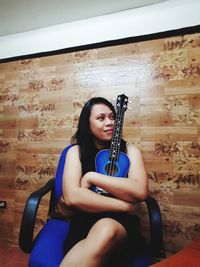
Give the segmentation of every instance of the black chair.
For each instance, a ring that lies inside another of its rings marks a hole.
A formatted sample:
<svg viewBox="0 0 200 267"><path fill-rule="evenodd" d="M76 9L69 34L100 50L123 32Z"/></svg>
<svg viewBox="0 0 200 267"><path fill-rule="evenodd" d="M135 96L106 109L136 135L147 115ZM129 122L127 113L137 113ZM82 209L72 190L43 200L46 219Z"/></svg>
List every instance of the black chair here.
<svg viewBox="0 0 200 267"><path fill-rule="evenodd" d="M71 145L64 149L60 157L57 169L56 177L50 180L41 188L31 194L28 199L25 206L22 219L19 237L19 245L22 251L30 254L29 263L29 267L58 267L64 256L63 249L63 243L67 236L70 226L70 222L66 220L51 218L48 217L45 224L34 239L34 230L36 222L38 208L42 197L46 195L49 191L51 194L49 204L49 215L55 207L58 200L62 194L62 177L66 154ZM122 267L146 267L155 262L155 259L159 259L165 257L165 254L163 248L163 242L162 221L159 207L155 199L149 196L145 201L147 206L150 224L150 244L140 254L135 256L128 263L124 263Z"/></svg>

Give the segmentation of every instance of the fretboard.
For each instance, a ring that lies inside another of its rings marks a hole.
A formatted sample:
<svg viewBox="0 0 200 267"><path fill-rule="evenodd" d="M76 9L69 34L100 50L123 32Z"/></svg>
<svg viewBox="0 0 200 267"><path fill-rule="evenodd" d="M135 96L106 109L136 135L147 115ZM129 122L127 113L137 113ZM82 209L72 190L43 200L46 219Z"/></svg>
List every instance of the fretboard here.
<svg viewBox="0 0 200 267"><path fill-rule="evenodd" d="M109 160L116 161L118 159L120 150L120 146L122 137L123 124L124 118L124 112L120 113L122 114L117 114L116 116L114 128L112 139L111 141L110 152Z"/></svg>

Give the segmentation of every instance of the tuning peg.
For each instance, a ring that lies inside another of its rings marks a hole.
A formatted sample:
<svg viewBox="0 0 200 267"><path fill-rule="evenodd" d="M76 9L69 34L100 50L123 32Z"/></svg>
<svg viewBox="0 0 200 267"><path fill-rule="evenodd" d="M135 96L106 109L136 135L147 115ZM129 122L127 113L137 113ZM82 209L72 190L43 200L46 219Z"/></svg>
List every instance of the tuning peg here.
<svg viewBox="0 0 200 267"><path fill-rule="evenodd" d="M128 110L131 110L131 107L128 107Z"/></svg>
<svg viewBox="0 0 200 267"><path fill-rule="evenodd" d="M133 102L130 100L127 102L130 104Z"/></svg>

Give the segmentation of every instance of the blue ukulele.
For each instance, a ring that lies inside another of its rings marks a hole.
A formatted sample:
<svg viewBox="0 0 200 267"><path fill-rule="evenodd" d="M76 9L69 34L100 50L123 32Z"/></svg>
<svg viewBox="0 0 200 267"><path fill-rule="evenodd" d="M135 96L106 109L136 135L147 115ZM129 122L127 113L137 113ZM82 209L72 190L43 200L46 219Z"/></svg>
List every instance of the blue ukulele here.
<svg viewBox="0 0 200 267"><path fill-rule="evenodd" d="M126 177L127 174L129 169L130 163L129 159L126 154L120 151L120 147L122 136L123 123L124 119L124 114L127 109L128 99L128 97L123 94L122 95L118 95L116 103L116 115L113 133L111 143L110 149L101 150L96 156L96 161L95 159L96 167L96 172L106 175L118 177ZM94 187L94 191L100 194L109 196L109 193L101 188L97 187Z"/></svg>

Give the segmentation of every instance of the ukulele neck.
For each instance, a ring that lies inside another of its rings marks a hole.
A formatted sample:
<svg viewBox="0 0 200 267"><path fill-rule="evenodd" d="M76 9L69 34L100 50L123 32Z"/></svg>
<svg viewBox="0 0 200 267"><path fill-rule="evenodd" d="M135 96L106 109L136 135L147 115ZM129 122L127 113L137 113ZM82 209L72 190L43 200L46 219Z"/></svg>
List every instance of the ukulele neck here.
<svg viewBox="0 0 200 267"><path fill-rule="evenodd" d="M114 128L113 134L111 142L110 151L109 160L116 161L118 159L120 151L120 148L122 136L123 125L124 117L124 112L121 114L116 114L116 116Z"/></svg>

